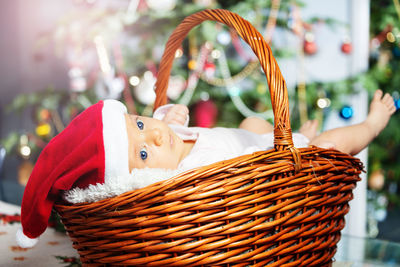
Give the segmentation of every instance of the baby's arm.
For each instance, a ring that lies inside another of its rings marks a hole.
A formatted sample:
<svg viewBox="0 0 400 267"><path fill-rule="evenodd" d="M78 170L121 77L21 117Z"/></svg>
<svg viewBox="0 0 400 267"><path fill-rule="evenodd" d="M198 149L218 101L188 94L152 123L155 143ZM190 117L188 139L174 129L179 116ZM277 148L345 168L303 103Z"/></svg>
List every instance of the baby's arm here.
<svg viewBox="0 0 400 267"><path fill-rule="evenodd" d="M253 117L248 117L243 120L240 124L239 127L240 129L244 129L257 134L266 134L274 131L274 126L267 121L261 118L252 116Z"/></svg>

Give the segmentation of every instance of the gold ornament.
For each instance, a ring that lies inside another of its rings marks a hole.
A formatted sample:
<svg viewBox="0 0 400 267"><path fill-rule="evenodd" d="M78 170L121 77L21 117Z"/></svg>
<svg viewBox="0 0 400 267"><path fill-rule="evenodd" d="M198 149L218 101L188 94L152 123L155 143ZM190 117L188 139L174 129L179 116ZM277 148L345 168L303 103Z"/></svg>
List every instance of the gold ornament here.
<svg viewBox="0 0 400 267"><path fill-rule="evenodd" d="M46 137L50 134L51 130L51 128L50 124L46 123L40 123L36 128L36 134L40 137Z"/></svg>
<svg viewBox="0 0 400 267"><path fill-rule="evenodd" d="M18 181L22 186L26 186L27 183L33 169L34 165L30 160L25 159L19 166L18 169Z"/></svg>
<svg viewBox="0 0 400 267"><path fill-rule="evenodd" d="M196 67L196 61L192 59L188 62L188 67L190 70L194 70Z"/></svg>
<svg viewBox="0 0 400 267"><path fill-rule="evenodd" d="M383 188L384 184L384 180L385 180L383 171L380 169L378 170L373 171L369 177L368 182L369 187L372 189L376 190L380 190Z"/></svg>

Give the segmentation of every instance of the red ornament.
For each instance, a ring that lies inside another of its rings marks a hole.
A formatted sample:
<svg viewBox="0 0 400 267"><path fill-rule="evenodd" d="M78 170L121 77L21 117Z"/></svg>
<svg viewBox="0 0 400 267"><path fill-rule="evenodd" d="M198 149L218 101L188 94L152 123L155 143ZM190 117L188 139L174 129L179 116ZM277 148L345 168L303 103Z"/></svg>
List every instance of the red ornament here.
<svg viewBox="0 0 400 267"><path fill-rule="evenodd" d="M352 51L352 46L351 42L343 42L341 46L341 51L345 54L350 54Z"/></svg>
<svg viewBox="0 0 400 267"><path fill-rule="evenodd" d="M214 63L212 62L206 62L204 65L204 69L205 75L209 78L213 77L215 73L216 67Z"/></svg>
<svg viewBox="0 0 400 267"><path fill-rule="evenodd" d="M316 53L317 51L318 50L316 45L315 42L309 42L305 41L304 44L304 52L309 55L312 55Z"/></svg>
<svg viewBox="0 0 400 267"><path fill-rule="evenodd" d="M306 54L311 55L315 54L316 53L318 49L314 39L315 39L313 33L308 32L308 33L305 34L303 49Z"/></svg>
<svg viewBox="0 0 400 267"><path fill-rule="evenodd" d="M211 127L215 124L216 118L217 117L218 109L214 102L210 100L206 100L208 101L201 101L196 104L194 111L194 117L196 125L196 126L201 127L207 127L205 128Z"/></svg>
<svg viewBox="0 0 400 267"><path fill-rule="evenodd" d="M139 2L137 8L138 11L146 11L148 8L148 6L145 0L139 0Z"/></svg>
<svg viewBox="0 0 400 267"><path fill-rule="evenodd" d="M51 114L49 110L47 109L42 109L41 111L40 109L39 115L40 119L44 121L48 121L51 117Z"/></svg>

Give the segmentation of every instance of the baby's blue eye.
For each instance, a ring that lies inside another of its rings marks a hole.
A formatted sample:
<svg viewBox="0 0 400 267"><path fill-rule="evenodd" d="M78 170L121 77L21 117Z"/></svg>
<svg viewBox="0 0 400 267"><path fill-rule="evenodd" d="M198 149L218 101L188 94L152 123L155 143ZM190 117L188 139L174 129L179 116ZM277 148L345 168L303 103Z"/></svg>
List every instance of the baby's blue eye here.
<svg viewBox="0 0 400 267"><path fill-rule="evenodd" d="M138 128L141 130L145 129L144 128L144 124L143 121L142 121L139 119L137 119L137 122L136 120Z"/></svg>
<svg viewBox="0 0 400 267"><path fill-rule="evenodd" d="M143 160L147 159L148 155L146 149L144 148L143 147L140 151L140 156L142 160Z"/></svg>

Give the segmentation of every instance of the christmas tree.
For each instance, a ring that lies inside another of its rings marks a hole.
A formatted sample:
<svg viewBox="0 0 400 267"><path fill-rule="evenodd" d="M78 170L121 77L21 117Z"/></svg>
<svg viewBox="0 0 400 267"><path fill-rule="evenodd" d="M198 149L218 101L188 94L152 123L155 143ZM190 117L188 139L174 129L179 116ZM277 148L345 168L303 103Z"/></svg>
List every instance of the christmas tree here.
<svg viewBox="0 0 400 267"><path fill-rule="evenodd" d="M364 86L370 91L380 88L385 92L391 94L394 98L397 109L400 108L400 104L398 84L400 80L399 68L400 58L400 5L398 0L387 0L383 1L371 1L370 34L370 46L369 71L357 78L362 81ZM369 146L369 163L368 174L369 196L369 231L372 236L376 236L379 232L377 222L381 222L386 219L388 210L393 212L398 209L400 203L399 190L400 176L399 159L398 154L400 147L399 143L400 139L400 133L397 125L400 121L397 111L392 117L387 127Z"/></svg>
<svg viewBox="0 0 400 267"><path fill-rule="evenodd" d="M263 0L233 1L199 0L193 1L171 0L161 3L151 0L112 1L75 1L74 11L62 18L51 33L43 36L39 43L51 40L59 54L63 55L68 63L69 70L67 74L70 81L68 90L48 88L42 91L17 96L8 109L17 111L33 107L36 129L24 135L13 133L3 142L8 151L13 151L25 158L34 160L48 141L65 127L80 111L101 99L108 98L120 99L127 105L129 112L150 116L155 95L153 88L157 75L157 69L167 38L174 28L188 15L207 8L225 8L237 13L251 22L271 45L274 55L278 58L291 58L298 52L274 46L273 35L277 28L290 32L299 39L304 46L301 50L303 56L311 55L316 52L316 46L312 38L311 30L314 24L323 22L329 25L338 23L328 18L313 18L305 22L299 14L304 3L297 1ZM234 32L219 24L212 22L204 22L189 33L181 48L177 52L169 84L168 95L171 102L182 103L191 107L194 125L236 127L245 116L258 115L272 122L272 113L265 76L259 67L259 63L249 48ZM301 83L298 88L289 88L289 93L300 112L293 112L293 128L298 127L299 116L304 123L307 109L314 110L317 100L321 98L321 94L309 93L305 98L305 84ZM331 85L312 85L310 92L322 92L330 95L329 101L335 102L335 95L342 92L337 88L349 88L335 84L335 88Z"/></svg>

